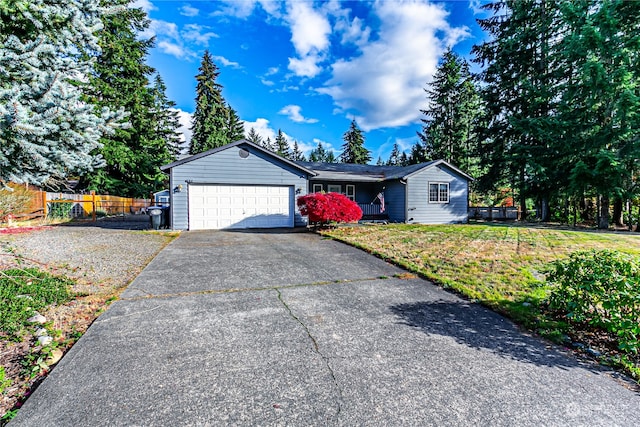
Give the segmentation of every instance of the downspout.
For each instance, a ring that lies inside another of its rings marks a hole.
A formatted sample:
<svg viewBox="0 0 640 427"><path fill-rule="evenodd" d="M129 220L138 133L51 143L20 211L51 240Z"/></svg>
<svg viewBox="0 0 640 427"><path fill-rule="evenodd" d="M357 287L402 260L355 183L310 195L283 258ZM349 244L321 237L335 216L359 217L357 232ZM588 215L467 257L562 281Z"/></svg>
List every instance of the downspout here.
<svg viewBox="0 0 640 427"><path fill-rule="evenodd" d="M408 190L407 181L403 178L402 177L399 181L401 184L405 186L405 196L404 200L405 208L404 206L405 216L405 223L409 223L408 203Z"/></svg>

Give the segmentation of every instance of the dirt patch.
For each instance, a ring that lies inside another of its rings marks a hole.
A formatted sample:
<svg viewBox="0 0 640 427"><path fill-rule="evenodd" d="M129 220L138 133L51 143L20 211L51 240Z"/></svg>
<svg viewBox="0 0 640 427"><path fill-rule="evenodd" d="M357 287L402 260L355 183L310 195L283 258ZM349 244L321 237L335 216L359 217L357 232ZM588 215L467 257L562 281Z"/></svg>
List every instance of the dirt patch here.
<svg viewBox="0 0 640 427"><path fill-rule="evenodd" d="M147 223L142 221L130 222L118 221L113 228L104 222L96 224L85 223L47 227L25 227L20 230L13 228L10 233L0 233L0 269L36 267L54 274L68 277L76 281L71 290L77 295L75 299L63 305L49 307L43 314L47 320L47 328L55 332L55 345L65 353L91 324L143 269L163 247L176 237L178 233L145 231ZM34 374L25 369L25 360L31 352L40 350L32 330L27 330L19 343L0 339L0 365L4 367L6 376L11 382L0 399L0 418L13 409L17 409L32 390L46 375L49 369Z"/></svg>

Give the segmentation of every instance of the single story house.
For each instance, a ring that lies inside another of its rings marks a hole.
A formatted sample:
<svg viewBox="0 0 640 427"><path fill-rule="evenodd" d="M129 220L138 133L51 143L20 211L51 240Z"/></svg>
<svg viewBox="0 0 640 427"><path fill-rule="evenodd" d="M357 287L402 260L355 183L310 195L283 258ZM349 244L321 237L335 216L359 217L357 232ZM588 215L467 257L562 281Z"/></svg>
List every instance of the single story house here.
<svg viewBox="0 0 640 427"><path fill-rule="evenodd" d="M172 228L179 230L242 228L264 228L306 226L308 220L299 214L295 198L313 192L340 192L358 203L366 216L383 216L392 222L415 223L458 223L468 221L468 188L471 177L442 160L403 167L302 162L291 161L246 140L240 140L224 146L187 157L162 167L170 176L170 212Z"/></svg>

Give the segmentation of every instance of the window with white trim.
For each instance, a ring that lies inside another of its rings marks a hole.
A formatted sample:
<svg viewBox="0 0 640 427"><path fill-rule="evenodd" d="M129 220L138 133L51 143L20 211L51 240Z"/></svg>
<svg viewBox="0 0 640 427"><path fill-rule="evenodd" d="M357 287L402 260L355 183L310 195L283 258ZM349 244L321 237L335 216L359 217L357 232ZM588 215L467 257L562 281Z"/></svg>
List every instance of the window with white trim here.
<svg viewBox="0 0 640 427"><path fill-rule="evenodd" d="M429 182L429 203L449 203L449 183L435 182Z"/></svg>
<svg viewBox="0 0 640 427"><path fill-rule="evenodd" d="M355 185L346 185L346 194L345 192L346 197L353 201L355 201Z"/></svg>
<svg viewBox="0 0 640 427"><path fill-rule="evenodd" d="M313 184L313 193L318 193L323 191L323 185L321 184Z"/></svg>
<svg viewBox="0 0 640 427"><path fill-rule="evenodd" d="M331 193L332 192L338 193L342 193L342 187L341 185L333 184L328 184L328 188L327 192Z"/></svg>

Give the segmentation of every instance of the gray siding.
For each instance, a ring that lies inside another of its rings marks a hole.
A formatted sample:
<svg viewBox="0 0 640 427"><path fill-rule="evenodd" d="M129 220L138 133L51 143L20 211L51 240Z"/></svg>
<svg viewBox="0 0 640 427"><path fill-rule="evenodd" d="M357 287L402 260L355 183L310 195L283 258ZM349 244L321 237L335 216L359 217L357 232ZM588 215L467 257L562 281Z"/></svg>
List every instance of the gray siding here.
<svg viewBox="0 0 640 427"><path fill-rule="evenodd" d="M231 147L225 150L173 167L170 172L170 186L172 193L171 213L172 219L172 228L178 230L188 230L188 182L204 184L234 184L257 185L280 185L293 186L295 195L299 196L307 194L307 176L301 171L262 152L256 150L249 146L242 145ZM301 216L298 209L294 206L295 212L294 217L296 226L306 226L306 218ZM250 155L244 159L239 154L241 148L249 151ZM181 184L182 191L174 191Z"/></svg>
<svg viewBox="0 0 640 427"><path fill-rule="evenodd" d="M408 218L406 222L432 224L457 223L468 221L468 180L443 165L438 165L412 175L407 179L408 191ZM429 182L449 182L449 203L429 203Z"/></svg>
<svg viewBox="0 0 640 427"><path fill-rule="evenodd" d="M406 222L406 185L400 182L400 180L384 181L385 190L384 188L385 206L390 222Z"/></svg>

